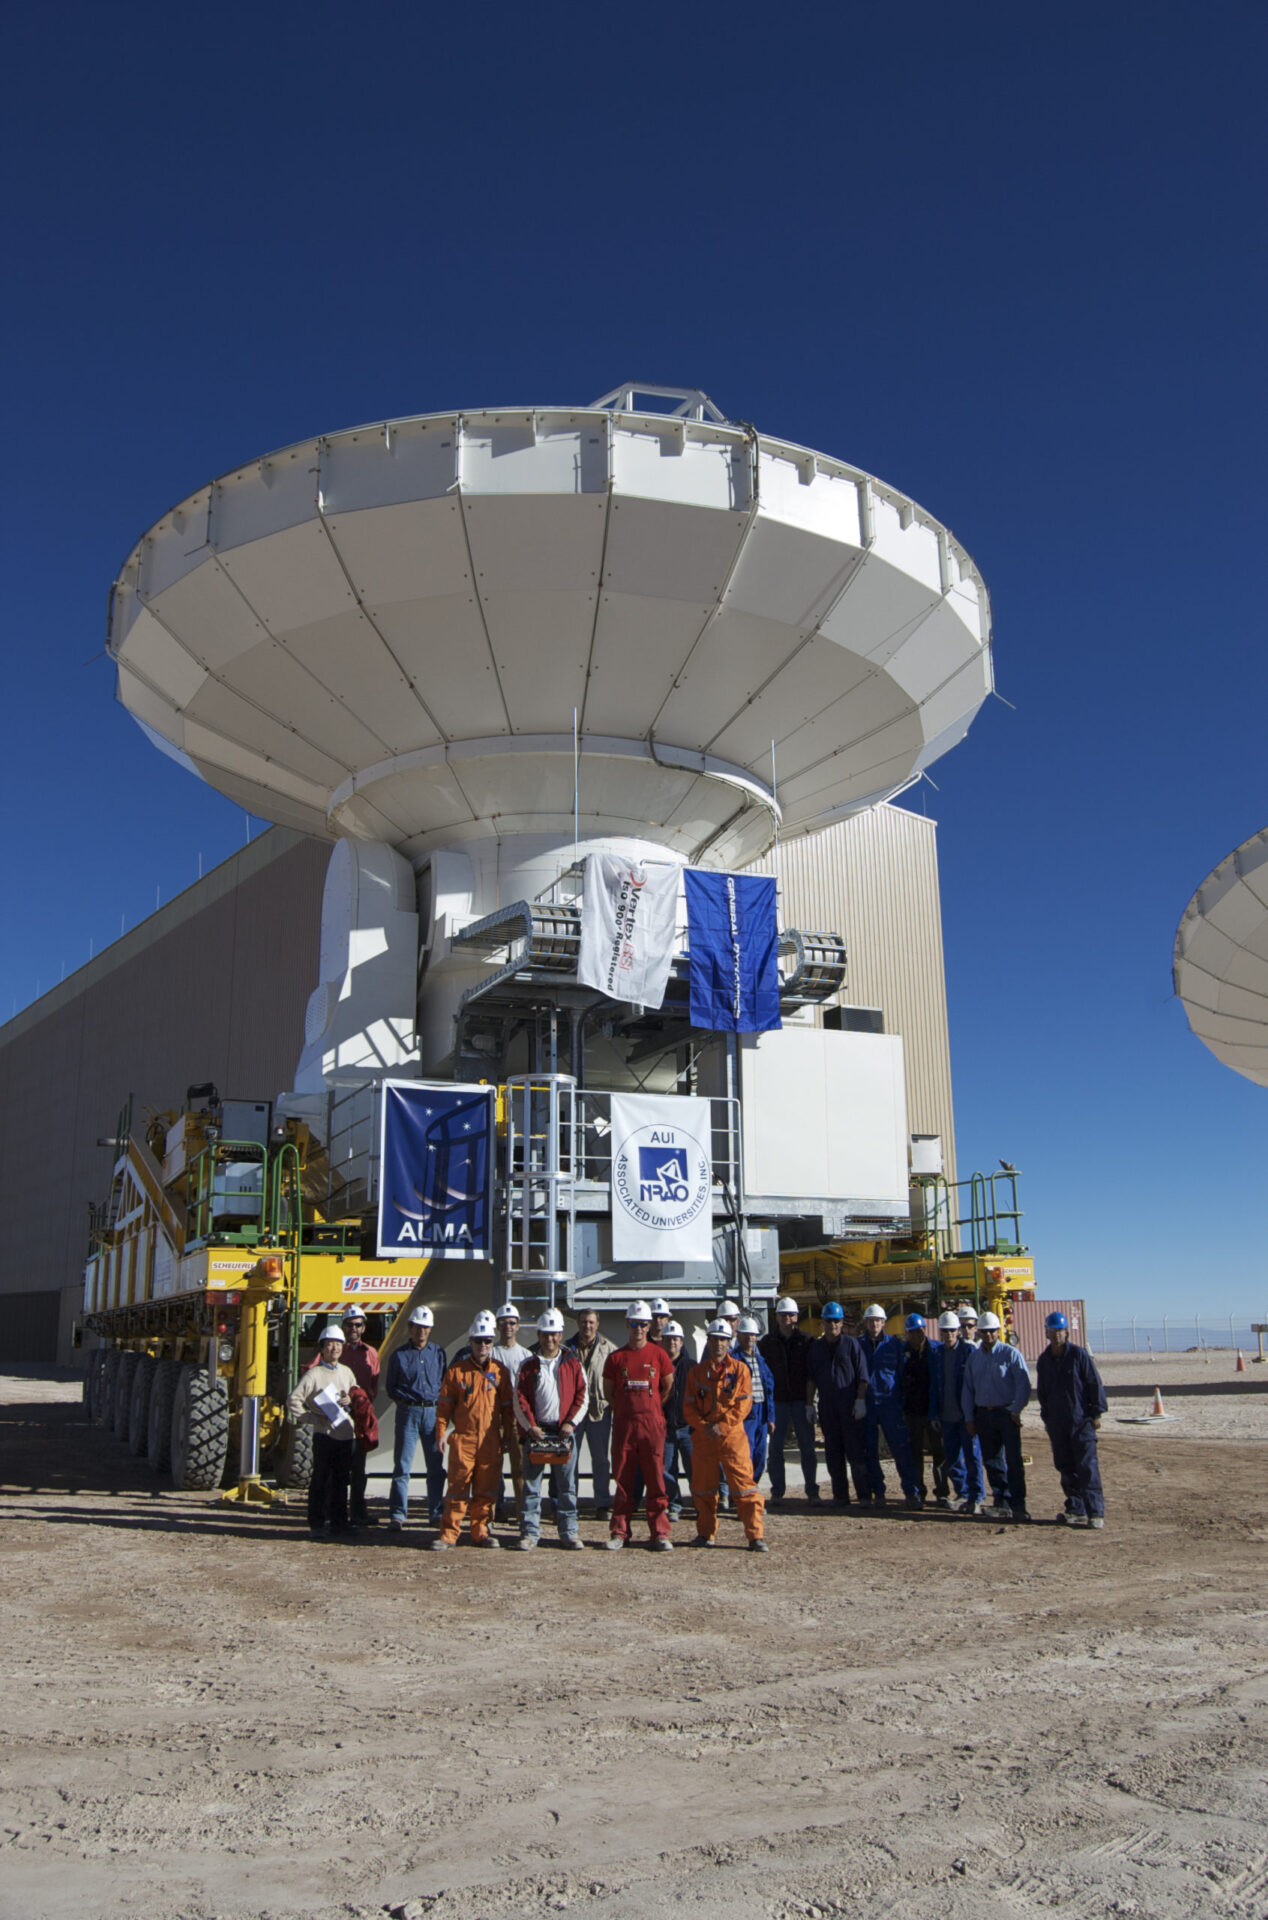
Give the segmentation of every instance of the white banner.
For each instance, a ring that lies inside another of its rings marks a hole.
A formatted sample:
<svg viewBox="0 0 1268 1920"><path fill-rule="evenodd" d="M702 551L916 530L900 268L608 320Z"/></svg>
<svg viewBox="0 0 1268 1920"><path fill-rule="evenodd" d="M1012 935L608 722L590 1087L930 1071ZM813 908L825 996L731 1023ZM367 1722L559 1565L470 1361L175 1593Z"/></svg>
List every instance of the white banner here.
<svg viewBox="0 0 1268 1920"><path fill-rule="evenodd" d="M607 854L590 854L586 864L577 980L616 999L658 1009L662 1004L674 951L680 870L676 865L645 866Z"/></svg>
<svg viewBox="0 0 1268 1920"><path fill-rule="evenodd" d="M612 1094L611 1104L613 1260L711 1260L713 1251L712 1198L711 1102L706 1098Z"/></svg>

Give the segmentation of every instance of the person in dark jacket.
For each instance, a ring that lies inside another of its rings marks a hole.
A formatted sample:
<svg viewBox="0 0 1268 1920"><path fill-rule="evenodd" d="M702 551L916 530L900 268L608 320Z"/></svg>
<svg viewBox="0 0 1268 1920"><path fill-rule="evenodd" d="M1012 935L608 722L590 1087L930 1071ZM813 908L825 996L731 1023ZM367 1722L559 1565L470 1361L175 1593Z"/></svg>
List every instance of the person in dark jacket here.
<svg viewBox="0 0 1268 1920"><path fill-rule="evenodd" d="M435 1440L436 1406L447 1365L446 1350L431 1343L434 1315L429 1307L416 1307L409 1316L407 1343L396 1349L388 1361L385 1389L395 1406L394 1470L389 1503L389 1523L392 1531L402 1531L407 1517L411 1469L417 1445L421 1442L426 1466L429 1517L433 1525L440 1523L444 1507L446 1473L443 1456Z"/></svg>
<svg viewBox="0 0 1268 1920"><path fill-rule="evenodd" d="M799 1310L795 1300L787 1296L776 1302L775 1329L758 1341L758 1350L770 1369L773 1381L774 1425L770 1440L769 1469L772 1505L784 1500L786 1489L784 1453L790 1425L794 1432L802 1469L806 1498L813 1503L819 1500L813 1417L807 1403L808 1357L812 1341L799 1326Z"/></svg>
<svg viewBox="0 0 1268 1920"><path fill-rule="evenodd" d="M1065 1496L1065 1509L1057 1518L1062 1525L1104 1528L1104 1500L1100 1475L1096 1434L1107 1406L1103 1384L1089 1350L1070 1341L1068 1318L1054 1311L1045 1318L1048 1346L1037 1362L1037 1389L1039 1406Z"/></svg>
<svg viewBox="0 0 1268 1920"><path fill-rule="evenodd" d="M906 1350L900 1380L904 1419L912 1454L914 1477L918 1484L921 1505L927 1499L924 1466L926 1452L930 1456L933 1470L934 1492L938 1507L950 1508L950 1490L939 1423L931 1405L931 1356L938 1343L929 1339L923 1316L912 1312L905 1321Z"/></svg>
<svg viewBox="0 0 1268 1920"><path fill-rule="evenodd" d="M853 1474L856 1496L865 1504L871 1496L865 1442L866 1396L870 1374L861 1341L844 1333L844 1310L838 1302L827 1302L821 1311L823 1335L811 1344L808 1358L807 1407L812 1408L817 1390L819 1420L823 1430L825 1457L835 1505L844 1507L850 1504L847 1463Z"/></svg>
<svg viewBox="0 0 1268 1920"><path fill-rule="evenodd" d="M878 1506L885 1505L885 1484L879 1456L879 1435L883 1430L909 1507L915 1509L923 1503L920 1486L916 1479L902 1408L899 1381L905 1355L904 1342L886 1332L886 1312L880 1304L872 1304L864 1312L861 1344L867 1364L869 1377L866 1414L866 1437L871 1497Z"/></svg>
<svg viewBox="0 0 1268 1920"><path fill-rule="evenodd" d="M685 1412L684 1397L687 1375L694 1362L686 1348L683 1328L677 1320L669 1319L662 1328L661 1343L674 1368L674 1382L666 1406L665 1480L669 1503L669 1520L674 1521L680 1518L691 1478L692 1436Z"/></svg>
<svg viewBox="0 0 1268 1920"><path fill-rule="evenodd" d="M930 1414L939 1425L947 1474L955 1491L957 1509L973 1518L981 1514L985 1479L977 1440L966 1432L962 1407L963 1381L973 1346L962 1338L962 1324L955 1309L946 1309L939 1318L940 1342L929 1344Z"/></svg>

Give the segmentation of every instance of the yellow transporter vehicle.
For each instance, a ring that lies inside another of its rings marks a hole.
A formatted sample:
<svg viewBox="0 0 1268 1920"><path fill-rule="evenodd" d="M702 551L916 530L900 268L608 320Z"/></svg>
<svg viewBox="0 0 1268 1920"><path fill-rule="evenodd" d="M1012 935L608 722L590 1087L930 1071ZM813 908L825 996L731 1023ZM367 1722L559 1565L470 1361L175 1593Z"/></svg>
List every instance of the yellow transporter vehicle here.
<svg viewBox="0 0 1268 1920"><path fill-rule="evenodd" d="M913 1183L912 1236L838 1241L781 1253L781 1279L784 1290L796 1299L804 1319L817 1320L823 1303L836 1299L856 1321L868 1303L886 1304L890 1330L901 1331L907 1313L933 1314L964 1303L996 1313L1011 1337L1013 1301L1034 1299L1034 1260L1020 1236L1022 1215L1017 1196L1018 1170L1003 1164L1001 1171L950 1184L942 1175L916 1177Z"/></svg>
<svg viewBox="0 0 1268 1920"><path fill-rule="evenodd" d="M323 1158L302 1122L289 1119L274 1126L269 1102L221 1100L213 1085L190 1088L184 1111L157 1115L141 1133L134 1132L130 1105L119 1118L110 1197L92 1211L82 1324L100 1343L90 1355L84 1390L89 1419L110 1429L182 1489L209 1489L221 1485L229 1460L266 1458L273 1478L284 1487L306 1485L311 1463L311 1437L284 1421L285 1399L311 1352L321 1323L354 1300L365 1309L374 1338L408 1299L426 1264L363 1258L362 1220L329 1218L305 1194L320 1189ZM244 1413L251 1429L242 1448Z"/></svg>

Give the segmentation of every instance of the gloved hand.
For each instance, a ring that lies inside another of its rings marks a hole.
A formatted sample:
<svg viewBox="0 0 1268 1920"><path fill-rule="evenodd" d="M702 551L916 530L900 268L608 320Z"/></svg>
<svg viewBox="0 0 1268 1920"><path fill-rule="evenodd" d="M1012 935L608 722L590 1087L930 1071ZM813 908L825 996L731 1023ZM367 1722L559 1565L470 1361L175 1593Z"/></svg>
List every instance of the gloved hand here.
<svg viewBox="0 0 1268 1920"><path fill-rule="evenodd" d="M815 1426L817 1414L816 1404L811 1402L806 1405L806 1412L808 1420L812 1428Z"/></svg>
<svg viewBox="0 0 1268 1920"><path fill-rule="evenodd" d="M864 1419L866 1415L866 1396L861 1396L854 1402L853 1413L853 1417L856 1421Z"/></svg>

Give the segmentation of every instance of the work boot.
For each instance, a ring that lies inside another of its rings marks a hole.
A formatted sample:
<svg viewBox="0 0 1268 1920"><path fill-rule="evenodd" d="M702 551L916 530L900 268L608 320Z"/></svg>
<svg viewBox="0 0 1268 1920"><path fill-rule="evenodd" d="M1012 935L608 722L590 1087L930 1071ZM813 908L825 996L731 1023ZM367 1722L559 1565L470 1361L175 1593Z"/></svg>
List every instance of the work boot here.
<svg viewBox="0 0 1268 1920"><path fill-rule="evenodd" d="M752 1553L759 1553L764 1554L769 1551L768 1544L764 1538L755 1538L748 1541L748 1551Z"/></svg>
<svg viewBox="0 0 1268 1920"><path fill-rule="evenodd" d="M666 1536L656 1536L651 1543L651 1551L656 1552L669 1552L674 1550L674 1543Z"/></svg>
<svg viewBox="0 0 1268 1920"><path fill-rule="evenodd" d="M586 1543L578 1535L563 1536L560 1543L563 1548L571 1550L584 1550Z"/></svg>
<svg viewBox="0 0 1268 1920"><path fill-rule="evenodd" d="M389 1522L389 1531L393 1533L400 1533L404 1531L404 1523L402 1519L392 1518ZM434 1525L440 1516L432 1516Z"/></svg>
<svg viewBox="0 0 1268 1920"><path fill-rule="evenodd" d="M430 1550L436 1552L443 1552L451 1550L451 1543L443 1539L438 1538L430 1543Z"/></svg>
<svg viewBox="0 0 1268 1920"><path fill-rule="evenodd" d="M1089 1528L1096 1530L1104 1530L1105 1522L1104 1516L1100 1515L1089 1516L1086 1523Z"/></svg>
<svg viewBox="0 0 1268 1920"><path fill-rule="evenodd" d="M471 1545L486 1549L500 1549L501 1541L491 1533L477 1540L473 1539Z"/></svg>
<svg viewBox="0 0 1268 1920"><path fill-rule="evenodd" d="M601 1505L594 1508L592 1517L597 1521L607 1520L610 1515L610 1507L606 1505Z"/></svg>
<svg viewBox="0 0 1268 1920"><path fill-rule="evenodd" d="M527 1534L521 1536L517 1544L520 1551L527 1552L536 1549L539 1543L537 1536Z"/></svg>
<svg viewBox="0 0 1268 1920"><path fill-rule="evenodd" d="M625 1540L623 1536L611 1535L605 1543L606 1550L612 1551L624 1549L625 1544Z"/></svg>
<svg viewBox="0 0 1268 1920"><path fill-rule="evenodd" d="M697 1534L690 1543L692 1547L699 1548L713 1548L716 1543L714 1537Z"/></svg>

